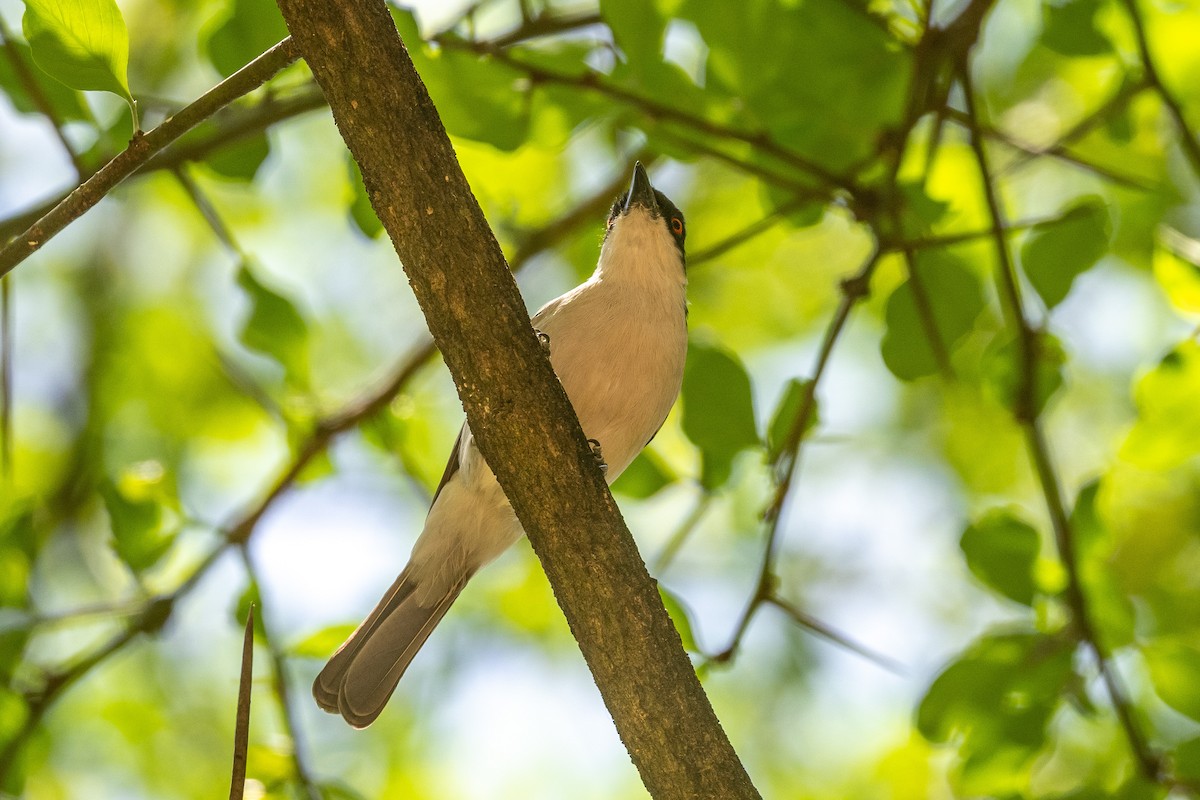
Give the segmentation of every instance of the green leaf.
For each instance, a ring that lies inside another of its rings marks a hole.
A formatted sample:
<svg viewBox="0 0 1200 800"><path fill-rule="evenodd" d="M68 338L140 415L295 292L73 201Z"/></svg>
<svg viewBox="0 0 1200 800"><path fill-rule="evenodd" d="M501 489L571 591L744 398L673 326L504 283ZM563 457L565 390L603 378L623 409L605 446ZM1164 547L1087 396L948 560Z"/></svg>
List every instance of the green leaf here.
<svg viewBox="0 0 1200 800"><path fill-rule="evenodd" d="M983 773L996 762L1006 768L1025 764L1041 749L1046 737L1046 728L1072 679L1073 643L1062 638L1024 632L988 635L977 641L935 679L920 703L917 715L918 730L932 742L947 742L957 738L964 774Z"/></svg>
<svg viewBox="0 0 1200 800"><path fill-rule="evenodd" d="M212 170L222 176L244 181L251 181L271 151L268 136L263 132L222 146L210 155L205 161Z"/></svg>
<svg viewBox="0 0 1200 800"><path fill-rule="evenodd" d="M36 81L56 118L61 121L88 121L92 119L91 115L79 93L57 80L44 78ZM0 87L9 98L17 111L24 114L41 113L42 109L34 101L17 75L9 58L0 57ZM4 45L14 49L17 58L30 69L36 80L38 73L35 69L32 54L29 47L25 43L13 40Z"/></svg>
<svg viewBox="0 0 1200 800"><path fill-rule="evenodd" d="M881 345L881 354L888 369L901 380L909 381L937 373L939 368L933 344L934 338L947 354L971 329L984 308L982 289L977 278L959 258L940 250L918 253L913 267L922 291L918 291L911 277L896 288L888 300L885 313L886 330Z"/></svg>
<svg viewBox="0 0 1200 800"><path fill-rule="evenodd" d="M612 492L639 499L649 498L674 481L676 476L649 450L643 450L633 461L612 485Z"/></svg>
<svg viewBox="0 0 1200 800"><path fill-rule="evenodd" d="M805 395L811 381L793 378L788 381L772 416L768 429L767 446L768 462L775 463L781 455L792 427L803 403ZM805 435L817 425L819 420L819 409L814 398L812 411L808 416L802 436Z"/></svg>
<svg viewBox="0 0 1200 800"><path fill-rule="evenodd" d="M250 581L245 589L239 596L233 610L234 619L240 629L244 630L252 608L255 614L254 635L256 640L265 642L265 634L262 621L262 606L259 586L256 582Z"/></svg>
<svg viewBox="0 0 1200 800"><path fill-rule="evenodd" d="M237 278L238 285L245 291L251 301L251 312L241 330L241 341L249 348L272 358L282 366L290 380L306 386L309 372L307 327L303 318L289 299L267 287L254 276L247 264L243 263Z"/></svg>
<svg viewBox="0 0 1200 800"><path fill-rule="evenodd" d="M689 347L682 388L682 426L685 434L702 451L703 463L701 480L706 488L714 489L724 484L729 478L735 456L743 450L759 443L754 417L750 379L740 361L732 354L716 346L693 339Z"/></svg>
<svg viewBox="0 0 1200 800"><path fill-rule="evenodd" d="M443 124L450 135L487 143L505 152L514 150L527 140L530 123L530 95L524 75L519 71L493 59L449 47L439 48L435 54L423 40L412 12L393 6L391 11L402 39L436 106Z"/></svg>
<svg viewBox="0 0 1200 800"><path fill-rule="evenodd" d="M680 635L685 650L692 652L700 652L693 633L693 629L690 619L690 612L680 598L659 584L658 587L660 596L667 611Z"/></svg>
<svg viewBox="0 0 1200 800"><path fill-rule="evenodd" d="M1185 781L1200 782L1200 736L1184 741L1175 748L1172 760L1175 766L1175 773L1177 777Z"/></svg>
<svg viewBox="0 0 1200 800"><path fill-rule="evenodd" d="M1023 380L1024 365L1018 341L1005 329L1000 332L984 352L981 364L985 384L1001 403L1014 410ZM1049 333L1036 334L1034 339L1035 361L1033 399L1035 413L1041 414L1050 399L1063 383L1063 366L1066 361L1066 355L1057 339Z"/></svg>
<svg viewBox="0 0 1200 800"><path fill-rule="evenodd" d="M1040 538L1036 529L1016 516L1012 510L994 509L966 528L961 538L960 545L970 570L978 579L1004 596L1024 605L1032 605L1036 588L1033 571L1040 547Z"/></svg>
<svg viewBox="0 0 1200 800"><path fill-rule="evenodd" d="M173 543L176 531L169 511L175 504L174 495L169 487L161 466L155 462L145 462L127 467L116 480L107 479L101 483L99 490L109 516L113 537L113 546L119 557L135 572L142 572L157 563Z"/></svg>
<svg viewBox="0 0 1200 800"><path fill-rule="evenodd" d="M205 49L211 62L221 75L227 77L287 36L288 30L273 0L233 0L229 14L209 35L205 45Z"/></svg>
<svg viewBox="0 0 1200 800"><path fill-rule="evenodd" d="M1139 417L1119 450L1122 457L1143 468L1164 471L1177 468L1200 454L1200 374L1200 344L1189 339L1162 358L1158 365L1138 381L1133 394Z"/></svg>
<svg viewBox="0 0 1200 800"><path fill-rule="evenodd" d="M94 90L115 93L133 104L127 81L127 70L129 42L124 20L114 0L25 0L26 9L23 19L24 32L36 64L51 77L76 90Z"/></svg>
<svg viewBox="0 0 1200 800"><path fill-rule="evenodd" d="M355 160L347 152L347 161L353 195L352 203L349 210L351 218L359 230L369 238L376 238L383 231L383 227L370 202L361 172Z"/></svg>
<svg viewBox="0 0 1200 800"><path fill-rule="evenodd" d="M600 7L601 16L611 29L616 43L634 66L660 62L667 20L659 12L654 3L643 0L602 0Z"/></svg>
<svg viewBox="0 0 1200 800"><path fill-rule="evenodd" d="M1170 707L1194 720L1200 721L1200 692L1196 691L1200 683L1200 649L1190 643L1177 639L1159 639L1146 646L1142 651L1156 693Z"/></svg>
<svg viewBox="0 0 1200 800"><path fill-rule="evenodd" d="M357 626L352 623L328 626L313 633L287 648L286 653L294 657L307 658L327 659L353 632Z"/></svg>
<svg viewBox="0 0 1200 800"><path fill-rule="evenodd" d="M1050 2L1042 4L1043 29L1041 41L1047 47L1061 54L1069 56L1093 56L1109 53L1112 49L1109 40L1096 28L1095 17L1102 5L1098 0L1065 0L1065 2Z"/></svg>
<svg viewBox="0 0 1200 800"><path fill-rule="evenodd" d="M1090 268L1107 252L1110 226L1107 210L1099 198L1091 197L1068 210L1059 221L1038 228L1027 239L1021 251L1021 261L1026 275L1049 309L1053 308L1066 297L1075 278Z"/></svg>

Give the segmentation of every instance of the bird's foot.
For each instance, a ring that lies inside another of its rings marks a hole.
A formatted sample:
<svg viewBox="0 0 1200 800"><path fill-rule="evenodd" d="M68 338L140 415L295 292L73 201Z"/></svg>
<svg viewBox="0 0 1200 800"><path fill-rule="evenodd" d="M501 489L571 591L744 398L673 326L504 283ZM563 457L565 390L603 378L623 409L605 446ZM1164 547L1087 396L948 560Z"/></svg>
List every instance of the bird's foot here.
<svg viewBox="0 0 1200 800"><path fill-rule="evenodd" d="M590 447L592 454L601 470L602 474L607 474L608 466L603 457L600 442L595 439L587 439L588 443Z"/></svg>
<svg viewBox="0 0 1200 800"><path fill-rule="evenodd" d="M548 355L550 354L550 339L549 335L539 330L535 329L535 333L544 352Z"/></svg>

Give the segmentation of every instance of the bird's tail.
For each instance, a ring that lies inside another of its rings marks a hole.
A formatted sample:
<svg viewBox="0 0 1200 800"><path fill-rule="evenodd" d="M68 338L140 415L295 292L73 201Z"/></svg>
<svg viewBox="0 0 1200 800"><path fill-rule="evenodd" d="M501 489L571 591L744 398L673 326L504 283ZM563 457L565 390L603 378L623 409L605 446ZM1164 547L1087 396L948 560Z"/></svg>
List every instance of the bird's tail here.
<svg viewBox="0 0 1200 800"><path fill-rule="evenodd" d="M464 587L470 575L466 573L452 584L449 591L430 605L420 605L410 564L399 576L372 612L334 654L313 683L313 694L318 705L327 712L339 713L354 728L365 728L376 719L388 701L409 664Z"/></svg>

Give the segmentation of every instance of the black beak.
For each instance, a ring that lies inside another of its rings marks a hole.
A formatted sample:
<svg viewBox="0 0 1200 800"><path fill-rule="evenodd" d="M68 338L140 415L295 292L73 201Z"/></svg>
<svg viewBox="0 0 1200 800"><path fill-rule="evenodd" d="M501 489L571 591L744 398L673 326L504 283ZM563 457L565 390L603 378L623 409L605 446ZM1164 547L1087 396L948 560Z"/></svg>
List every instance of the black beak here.
<svg viewBox="0 0 1200 800"><path fill-rule="evenodd" d="M645 169L640 162L636 162L630 187L621 213L628 213L632 207L640 205L654 212L658 212L658 203L652 186Z"/></svg>

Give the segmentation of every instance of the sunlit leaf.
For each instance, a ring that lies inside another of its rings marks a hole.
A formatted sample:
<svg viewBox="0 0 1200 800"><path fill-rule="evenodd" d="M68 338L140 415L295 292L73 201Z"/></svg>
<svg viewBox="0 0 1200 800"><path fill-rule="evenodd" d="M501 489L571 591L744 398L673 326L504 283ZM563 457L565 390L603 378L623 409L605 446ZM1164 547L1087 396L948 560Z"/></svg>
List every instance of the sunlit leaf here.
<svg viewBox="0 0 1200 800"><path fill-rule="evenodd" d="M125 23L115 0L25 0L24 32L36 64L51 77L76 90L110 91L134 104L127 80L129 43Z"/></svg>
<svg viewBox="0 0 1200 800"><path fill-rule="evenodd" d="M1162 700L1177 711L1196 720L1200 720L1200 696L1195 689L1200 683L1200 647L1180 640L1158 639L1145 646L1142 651L1155 691Z"/></svg>
<svg viewBox="0 0 1200 800"><path fill-rule="evenodd" d="M1200 377L1200 344L1190 339L1163 357L1157 366L1137 382L1134 395L1138 411L1138 419L1121 447L1121 456L1145 468L1164 470L1174 468L1200 453Z"/></svg>
<svg viewBox="0 0 1200 800"><path fill-rule="evenodd" d="M327 659L353 632L357 626L353 624L340 624L320 629L288 647L286 653L292 656L302 658L310 658Z"/></svg>
<svg viewBox="0 0 1200 800"><path fill-rule="evenodd" d="M1032 605L1036 587L1033 571L1040 547L1040 538L1036 529L1007 509L994 509L966 528L961 538L960 545L972 573L984 583L1006 597L1024 605Z"/></svg>
<svg viewBox="0 0 1200 800"><path fill-rule="evenodd" d="M1023 246L1021 260L1026 275L1047 306L1053 308L1065 298L1077 276L1091 267L1104 255L1108 248L1109 222L1107 210L1099 198L1088 198L1065 213L1060 221L1041 227L1031 234Z"/></svg>
<svg viewBox="0 0 1200 800"><path fill-rule="evenodd" d="M603 0L600 5L601 16L612 30L616 42L635 65L659 60L666 24L666 20L653 3L642 0Z"/></svg>
<svg viewBox="0 0 1200 800"><path fill-rule="evenodd" d="M1153 257L1153 269L1155 277L1174 306L1185 313L1200 314L1200 240L1186 236L1174 228L1164 226L1156 242Z"/></svg>
<svg viewBox="0 0 1200 800"><path fill-rule="evenodd" d="M716 488L724 484L729 477L734 457L743 450L759 443L753 410L750 379L740 361L732 354L717 346L693 339L689 347L682 388L682 427L689 439L700 448L703 458L702 481L707 488Z"/></svg>

